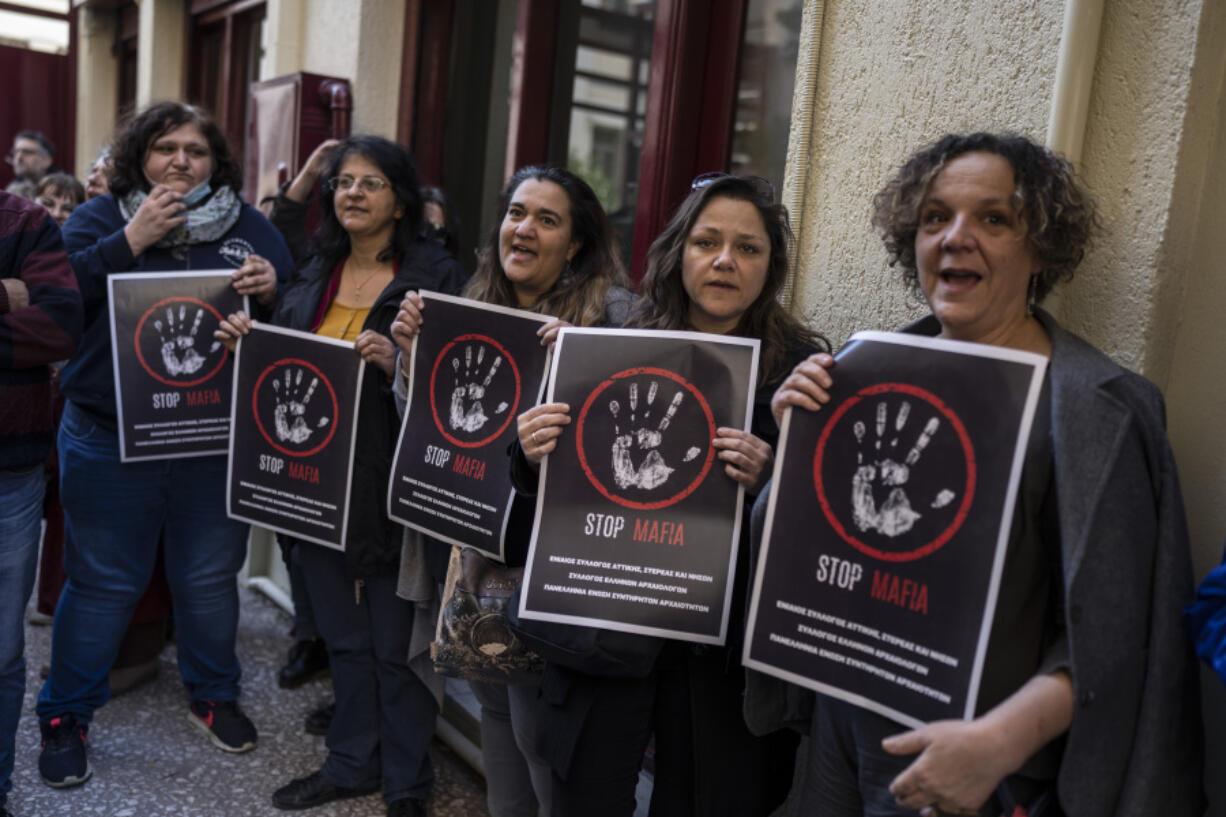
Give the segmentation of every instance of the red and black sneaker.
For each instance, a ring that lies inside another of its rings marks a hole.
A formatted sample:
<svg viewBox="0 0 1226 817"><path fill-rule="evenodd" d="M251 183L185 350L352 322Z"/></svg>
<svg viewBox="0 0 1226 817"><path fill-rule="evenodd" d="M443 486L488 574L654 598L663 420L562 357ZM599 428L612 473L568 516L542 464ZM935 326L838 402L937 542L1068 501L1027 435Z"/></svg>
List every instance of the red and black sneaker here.
<svg viewBox="0 0 1226 817"><path fill-rule="evenodd" d="M79 723L73 715L67 714L40 723L42 742L39 760L39 770L41 778L47 785L58 788L66 788L84 783L93 774L86 756L86 746L88 725Z"/></svg>
<svg viewBox="0 0 1226 817"><path fill-rule="evenodd" d="M212 743L223 751L238 753L249 751L255 747L257 740L257 732L253 723L241 710L236 701L225 701L215 702L203 700L191 701L188 717L190 722L208 734Z"/></svg>

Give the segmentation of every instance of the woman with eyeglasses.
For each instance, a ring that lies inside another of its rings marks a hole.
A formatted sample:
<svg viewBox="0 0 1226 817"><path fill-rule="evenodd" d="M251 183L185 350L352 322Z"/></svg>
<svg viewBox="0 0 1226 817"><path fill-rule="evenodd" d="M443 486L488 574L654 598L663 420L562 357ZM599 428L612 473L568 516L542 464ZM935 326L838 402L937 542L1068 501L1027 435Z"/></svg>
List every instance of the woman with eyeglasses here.
<svg viewBox="0 0 1226 817"><path fill-rule="evenodd" d="M554 816L631 815L635 808L635 789L648 740L655 735L655 771L651 810L652 815L736 815L740 817L769 814L783 801L791 781L796 738L783 732L760 739L750 734L741 715L744 676L739 657L743 626L738 612L744 608L749 571L748 527L743 525L731 607L734 613L727 643L723 648L663 640L652 672L644 679L598 677L546 664L540 731L553 771ZM625 325L629 328L685 330L758 338L762 344L752 432L720 427L714 441L725 477L744 485L747 508L770 474L778 431L769 408L772 393L795 364L814 352L830 350L827 341L792 318L776 300L787 276L787 248L791 233L785 208L774 203L772 187L763 179L715 173L696 178L692 191L649 250L642 292ZM518 434L523 456L534 470L569 428L570 406L553 402L537 406L518 417ZM535 486L519 483L518 488L531 492Z"/></svg>
<svg viewBox="0 0 1226 817"><path fill-rule="evenodd" d="M386 488L400 423L392 391L396 348L389 335L404 293L421 288L454 293L464 276L461 266L436 243L419 240L423 210L418 173L406 149L376 136L352 136L334 145L317 164L327 166L313 251L303 258L272 319L279 325L351 342L368 367L360 392L347 533L344 552L306 542L293 543L317 626L328 650L336 703L327 738L328 755L321 769L285 784L272 795L273 804L280 809L305 809L382 790L389 817L423 816L433 777L428 751L438 711L438 699L408 663L415 606L397 596L397 574L401 557L402 529L385 515ZM281 195L276 198L272 218L291 238L291 246L305 246L305 204ZM218 337L231 343L250 329L250 319L238 312L224 321Z"/></svg>
<svg viewBox="0 0 1226 817"><path fill-rule="evenodd" d="M634 299L627 289L609 219L591 187L572 172L552 166L527 166L517 171L510 179L499 202L500 222L491 230L479 255L478 268L463 294L477 301L552 315L557 318L539 329L543 346L552 343L561 326L621 326ZM487 801L492 817L534 817L539 813L550 814L550 768L536 750L538 687L472 681L470 685L482 707L481 728L483 762L487 783ZM407 396L406 370L414 337L428 315L418 294L407 294L392 330L406 368L397 367L397 393ZM533 502L518 497L512 507L506 535L507 564L520 567L525 561L534 513Z"/></svg>

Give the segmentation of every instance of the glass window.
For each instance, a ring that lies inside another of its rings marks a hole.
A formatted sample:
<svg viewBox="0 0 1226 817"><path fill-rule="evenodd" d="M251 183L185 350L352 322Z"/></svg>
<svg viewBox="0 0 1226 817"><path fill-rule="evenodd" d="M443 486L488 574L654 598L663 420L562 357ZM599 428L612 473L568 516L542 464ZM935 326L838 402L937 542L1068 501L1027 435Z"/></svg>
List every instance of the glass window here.
<svg viewBox="0 0 1226 817"><path fill-rule="evenodd" d="M803 6L803 0L749 0L746 18L738 81L730 166L732 173L759 175L769 180L780 191L784 175Z"/></svg>
<svg viewBox="0 0 1226 817"><path fill-rule="evenodd" d="M583 0L579 13L578 42L575 51L574 74L566 148L567 166L590 183L612 220L624 258L628 262L633 244L634 220L644 128L648 77L657 0Z"/></svg>

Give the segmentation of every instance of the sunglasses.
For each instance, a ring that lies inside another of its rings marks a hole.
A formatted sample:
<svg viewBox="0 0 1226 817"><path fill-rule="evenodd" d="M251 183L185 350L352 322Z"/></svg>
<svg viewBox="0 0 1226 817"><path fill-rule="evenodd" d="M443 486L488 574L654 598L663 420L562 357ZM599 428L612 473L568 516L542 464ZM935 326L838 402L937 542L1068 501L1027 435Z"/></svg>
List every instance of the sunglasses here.
<svg viewBox="0 0 1226 817"><path fill-rule="evenodd" d="M693 179L690 187L691 191L698 191L718 181L725 179L735 179L750 185L758 195L763 197L772 204L775 200L775 191L773 185L765 178L755 175L736 175L720 171L714 171L701 174Z"/></svg>

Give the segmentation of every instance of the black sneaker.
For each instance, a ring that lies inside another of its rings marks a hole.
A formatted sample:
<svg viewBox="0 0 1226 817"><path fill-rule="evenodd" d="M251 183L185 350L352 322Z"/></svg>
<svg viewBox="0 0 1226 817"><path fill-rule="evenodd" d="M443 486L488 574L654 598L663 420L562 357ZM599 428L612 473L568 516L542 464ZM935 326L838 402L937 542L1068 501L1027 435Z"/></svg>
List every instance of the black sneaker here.
<svg viewBox="0 0 1226 817"><path fill-rule="evenodd" d="M236 701L227 701L215 702L201 700L191 702L188 718L191 723L208 734L212 743L224 751L238 754L255 748L258 733L253 723L241 710Z"/></svg>
<svg viewBox="0 0 1226 817"><path fill-rule="evenodd" d="M79 723L73 715L67 714L40 724L42 742L39 760L39 770L41 778L47 785L58 788L66 788L84 783L92 774L86 755L86 737L88 726Z"/></svg>

